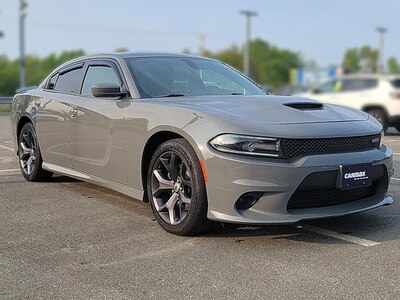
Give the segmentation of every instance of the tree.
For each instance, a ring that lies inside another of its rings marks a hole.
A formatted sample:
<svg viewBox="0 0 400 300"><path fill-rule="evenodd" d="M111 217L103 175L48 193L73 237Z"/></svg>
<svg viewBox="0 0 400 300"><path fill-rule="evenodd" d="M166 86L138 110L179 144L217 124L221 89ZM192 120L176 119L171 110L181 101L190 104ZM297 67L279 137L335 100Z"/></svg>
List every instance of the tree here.
<svg viewBox="0 0 400 300"><path fill-rule="evenodd" d="M350 49L346 50L342 63L342 68L344 68L346 72L351 73L355 73L359 72L360 68L360 58L358 50L355 48Z"/></svg>
<svg viewBox="0 0 400 300"><path fill-rule="evenodd" d="M363 46L360 50L360 57L361 71L364 73L374 73L378 72L376 63L377 62L378 54L378 50L374 49L369 46Z"/></svg>
<svg viewBox="0 0 400 300"><path fill-rule="evenodd" d="M84 55L84 51L80 50L74 50L72 51L64 51L59 55L51 54L43 58L31 55L27 55L25 59L26 63L26 73L30 75L27 77L27 85L38 85L54 68L71 59ZM17 59L11 61L4 55L0 57L0 95L10 96L14 94L19 85L19 60Z"/></svg>
<svg viewBox="0 0 400 300"><path fill-rule="evenodd" d="M388 70L389 74L400 74L400 66L396 58L394 57L390 57L387 62Z"/></svg>
<svg viewBox="0 0 400 300"><path fill-rule="evenodd" d="M269 44L261 39L256 39L251 44L251 55L252 59L251 64L252 77L258 82L262 84L266 84L274 88L276 88L281 85L289 82L289 78L290 70L294 68L298 68L302 66L302 62L299 54L285 49L279 49L278 47Z"/></svg>
<svg viewBox="0 0 400 300"><path fill-rule="evenodd" d="M214 54L212 53L206 52L205 54L212 57L222 61L235 68L239 70L243 70L243 53L236 45L232 45L230 48L220 51Z"/></svg>
<svg viewBox="0 0 400 300"><path fill-rule="evenodd" d="M128 52L129 51L128 48L124 47L121 47L117 48L113 51L116 52Z"/></svg>
<svg viewBox="0 0 400 300"><path fill-rule="evenodd" d="M265 84L275 88L281 85L289 82L289 77L290 69L294 68L298 68L302 66L302 62L300 54L268 44L267 42L259 38L252 41L250 45L251 68L251 77L260 84ZM206 52L206 56L212 57L220 60L239 70L243 70L243 49L240 49L237 45L233 45L229 48L215 53Z"/></svg>
<svg viewBox="0 0 400 300"><path fill-rule="evenodd" d="M347 73L356 73L360 72L365 73L373 73L377 72L377 68L376 63L378 55L378 50L374 49L367 45L360 48L352 48L345 51L344 57L342 61L342 66Z"/></svg>

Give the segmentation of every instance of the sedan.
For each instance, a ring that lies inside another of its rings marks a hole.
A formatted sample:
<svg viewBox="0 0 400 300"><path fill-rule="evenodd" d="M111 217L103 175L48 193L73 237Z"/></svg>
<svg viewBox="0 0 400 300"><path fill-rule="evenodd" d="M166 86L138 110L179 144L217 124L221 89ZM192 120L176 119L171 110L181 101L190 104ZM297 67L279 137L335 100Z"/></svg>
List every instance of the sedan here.
<svg viewBox="0 0 400 300"><path fill-rule="evenodd" d="M123 53L85 56L68 62L57 68L36 88L16 94L12 106L13 136L22 174L29 181L47 181L55 172L103 186L150 203L156 220L168 232L180 235L193 235L206 231L214 221L242 224L278 224L293 223L303 220L346 215L391 204L394 200L387 194L390 177L394 174L391 149L382 144L382 126L366 113L342 106L325 104L302 98L266 95L257 84L222 62L205 58L187 55Z"/></svg>

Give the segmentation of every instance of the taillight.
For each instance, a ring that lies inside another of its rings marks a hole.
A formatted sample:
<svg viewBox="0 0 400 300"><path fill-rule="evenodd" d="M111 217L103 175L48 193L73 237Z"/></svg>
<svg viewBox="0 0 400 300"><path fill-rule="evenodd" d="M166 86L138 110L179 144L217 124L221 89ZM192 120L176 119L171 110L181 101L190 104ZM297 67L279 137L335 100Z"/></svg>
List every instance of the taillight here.
<svg viewBox="0 0 400 300"><path fill-rule="evenodd" d="M390 93L390 97L394 99L400 99L400 92L398 91L393 91L391 92Z"/></svg>

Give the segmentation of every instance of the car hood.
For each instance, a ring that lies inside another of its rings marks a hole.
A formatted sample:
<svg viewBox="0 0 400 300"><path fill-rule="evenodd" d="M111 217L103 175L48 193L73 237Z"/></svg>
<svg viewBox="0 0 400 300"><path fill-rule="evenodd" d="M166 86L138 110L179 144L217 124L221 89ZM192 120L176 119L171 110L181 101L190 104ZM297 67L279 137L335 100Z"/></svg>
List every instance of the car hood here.
<svg viewBox="0 0 400 300"><path fill-rule="evenodd" d="M196 111L210 114L218 118L270 124L318 123L335 122L364 121L368 119L368 115L360 111L342 106L322 104L318 101L297 97L273 96L268 95L254 96L247 96L232 95L228 96L206 96L166 98L152 100L162 104L189 108Z"/></svg>

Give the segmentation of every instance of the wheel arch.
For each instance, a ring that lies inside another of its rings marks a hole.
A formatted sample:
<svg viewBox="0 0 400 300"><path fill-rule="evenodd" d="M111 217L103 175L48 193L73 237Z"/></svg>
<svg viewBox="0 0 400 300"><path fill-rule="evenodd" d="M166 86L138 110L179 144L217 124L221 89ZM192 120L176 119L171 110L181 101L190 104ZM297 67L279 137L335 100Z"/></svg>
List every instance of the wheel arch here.
<svg viewBox="0 0 400 300"><path fill-rule="evenodd" d="M187 136L187 134L181 133L168 129L164 129L156 132L151 135L148 139L143 150L141 162L141 176L142 186L144 193L143 201L148 202L146 190L147 190L147 173L150 162L152 157L154 153L160 145L169 140L180 138L185 139L191 145L200 161L202 157L200 157L194 141Z"/></svg>
<svg viewBox="0 0 400 300"><path fill-rule="evenodd" d="M16 139L18 142L19 136L24 125L28 123L33 123L33 122L28 116L24 115L19 120L17 124L16 133Z"/></svg>
<svg viewBox="0 0 400 300"><path fill-rule="evenodd" d="M367 112L373 110L380 110L384 112L386 116L387 120L389 116L387 111L386 108L381 105L373 104L369 105L366 105L361 108L362 111Z"/></svg>

